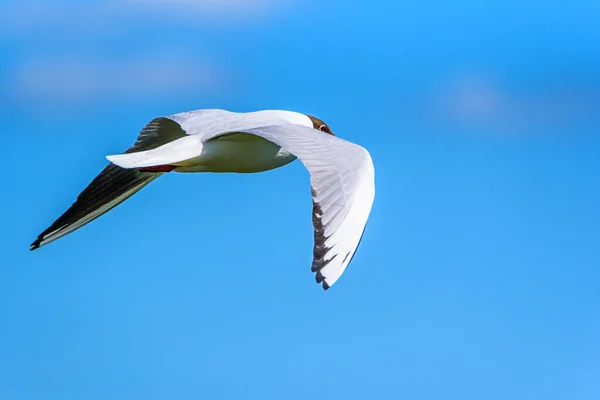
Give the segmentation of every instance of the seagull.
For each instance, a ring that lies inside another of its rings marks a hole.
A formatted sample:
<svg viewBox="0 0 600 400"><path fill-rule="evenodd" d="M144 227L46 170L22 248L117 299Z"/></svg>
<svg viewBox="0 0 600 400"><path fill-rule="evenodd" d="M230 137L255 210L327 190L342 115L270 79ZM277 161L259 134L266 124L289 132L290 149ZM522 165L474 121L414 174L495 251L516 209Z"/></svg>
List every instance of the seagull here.
<svg viewBox="0 0 600 400"><path fill-rule="evenodd" d="M197 172L210 172L255 173L271 170L288 164L298 158L310 173L313 204L312 219L314 230L314 244L312 270L318 283L326 290L338 280L352 259L362 238L375 196L374 169L370 154L361 146L336 137L327 124L314 116L291 111L273 110L239 113L216 109L190 111L153 119L142 129L134 145L122 154L106 156L110 164L78 195L76 202L32 243L31 250L35 250L60 238L84 226L123 202L160 176L170 172L192 173Z"/></svg>

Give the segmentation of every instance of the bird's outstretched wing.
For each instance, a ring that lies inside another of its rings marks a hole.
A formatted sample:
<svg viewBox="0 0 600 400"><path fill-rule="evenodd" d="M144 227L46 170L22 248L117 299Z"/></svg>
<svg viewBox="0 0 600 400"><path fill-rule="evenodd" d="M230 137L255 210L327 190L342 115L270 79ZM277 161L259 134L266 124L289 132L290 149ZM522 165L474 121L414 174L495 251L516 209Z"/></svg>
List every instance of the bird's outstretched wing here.
<svg viewBox="0 0 600 400"><path fill-rule="evenodd" d="M125 169L111 163L83 190L69 209L54 222L51 226L41 233L31 245L31 251L52 242L84 226L104 214L124 201L161 175L161 173L146 172L130 169ZM149 122L141 131L136 142L126 153L131 154L156 148L186 136L179 124L168 118L160 117Z"/></svg>
<svg viewBox="0 0 600 400"><path fill-rule="evenodd" d="M275 125L244 131L260 136L277 144L295 155L309 171L312 189L313 205L314 249L312 271L316 273L316 279L326 290L339 279L352 259L362 238L375 195L374 168L370 155L363 147L308 127L297 125Z"/></svg>

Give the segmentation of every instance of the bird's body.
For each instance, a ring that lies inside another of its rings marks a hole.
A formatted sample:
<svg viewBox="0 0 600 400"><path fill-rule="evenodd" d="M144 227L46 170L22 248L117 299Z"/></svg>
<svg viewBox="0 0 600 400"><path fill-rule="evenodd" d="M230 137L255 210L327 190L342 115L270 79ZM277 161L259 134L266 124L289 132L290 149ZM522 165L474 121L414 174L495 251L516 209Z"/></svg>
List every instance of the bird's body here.
<svg viewBox="0 0 600 400"><path fill-rule="evenodd" d="M235 133L207 141L200 156L180 163L174 172L219 172L252 173L268 171L288 164L296 159L294 155L274 143L255 135L243 133Z"/></svg>
<svg viewBox="0 0 600 400"><path fill-rule="evenodd" d="M359 146L335 137L324 122L312 116L289 111L269 110L247 113L235 113L223 110L197 110L154 119L141 131L135 144L123 154L106 157L112 162L78 197L77 201L32 244L33 250L60 238L90 222L130 197L150 182L167 172L220 172L253 173L265 171L283 166L299 158L311 173L313 201L313 224L315 228L315 244L312 270L325 289L329 288L341 275L352 258L361 238L374 199L374 173L371 159L367 151Z"/></svg>

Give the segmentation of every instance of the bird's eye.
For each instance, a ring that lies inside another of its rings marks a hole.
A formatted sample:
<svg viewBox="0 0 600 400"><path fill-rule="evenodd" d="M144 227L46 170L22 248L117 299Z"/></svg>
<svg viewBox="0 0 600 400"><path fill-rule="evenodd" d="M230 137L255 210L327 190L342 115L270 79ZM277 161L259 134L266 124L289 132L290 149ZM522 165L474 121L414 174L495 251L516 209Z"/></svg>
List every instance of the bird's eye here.
<svg viewBox="0 0 600 400"><path fill-rule="evenodd" d="M321 131L327 133L329 133L329 128L325 125L324 124L319 127L320 132Z"/></svg>

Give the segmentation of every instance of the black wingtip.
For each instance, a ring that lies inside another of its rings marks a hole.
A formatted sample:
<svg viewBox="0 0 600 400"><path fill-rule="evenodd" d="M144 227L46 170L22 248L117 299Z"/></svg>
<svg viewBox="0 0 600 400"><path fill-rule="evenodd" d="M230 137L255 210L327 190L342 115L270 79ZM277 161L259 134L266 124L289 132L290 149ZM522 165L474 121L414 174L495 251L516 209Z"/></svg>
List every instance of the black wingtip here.
<svg viewBox="0 0 600 400"><path fill-rule="evenodd" d="M317 271L316 276L315 274L315 279L317 283L322 283L322 286L325 291L329 289L330 287L330 285L324 280L326 279L321 272L322 271Z"/></svg>
<svg viewBox="0 0 600 400"><path fill-rule="evenodd" d="M30 251L33 251L40 248L42 240L41 238L37 238L30 246Z"/></svg>
<svg viewBox="0 0 600 400"><path fill-rule="evenodd" d="M315 274L315 279L317 283L319 283L324 282L325 278L321 272L322 271L317 271L316 276Z"/></svg>

